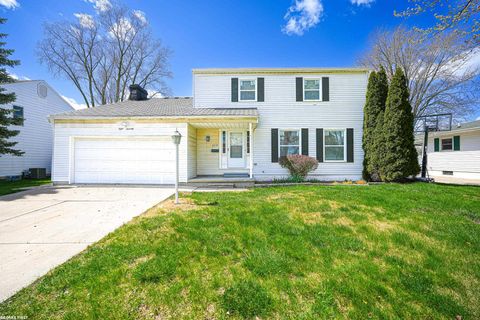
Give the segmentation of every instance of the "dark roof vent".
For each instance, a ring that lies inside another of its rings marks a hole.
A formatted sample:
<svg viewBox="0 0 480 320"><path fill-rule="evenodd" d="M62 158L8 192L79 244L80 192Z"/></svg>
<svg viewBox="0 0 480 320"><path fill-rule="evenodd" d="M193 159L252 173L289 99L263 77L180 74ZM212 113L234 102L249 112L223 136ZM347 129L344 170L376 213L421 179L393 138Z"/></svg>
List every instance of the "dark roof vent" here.
<svg viewBox="0 0 480 320"><path fill-rule="evenodd" d="M129 86L130 93L129 98L129 100L138 101L147 100L148 96L148 92L143 88L139 85L135 84L133 84Z"/></svg>

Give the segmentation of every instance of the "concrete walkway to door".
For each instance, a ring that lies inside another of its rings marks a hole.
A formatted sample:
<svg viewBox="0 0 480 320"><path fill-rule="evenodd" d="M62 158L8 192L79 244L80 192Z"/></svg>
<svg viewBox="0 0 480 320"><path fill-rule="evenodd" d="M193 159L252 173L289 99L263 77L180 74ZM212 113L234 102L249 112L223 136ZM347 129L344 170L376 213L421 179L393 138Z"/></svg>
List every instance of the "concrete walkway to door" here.
<svg viewBox="0 0 480 320"><path fill-rule="evenodd" d="M81 186L77 187L44 187L6 196L0 197L0 303L38 278L83 250L89 245L99 240L123 224L172 195L175 190L171 188L140 186Z"/></svg>

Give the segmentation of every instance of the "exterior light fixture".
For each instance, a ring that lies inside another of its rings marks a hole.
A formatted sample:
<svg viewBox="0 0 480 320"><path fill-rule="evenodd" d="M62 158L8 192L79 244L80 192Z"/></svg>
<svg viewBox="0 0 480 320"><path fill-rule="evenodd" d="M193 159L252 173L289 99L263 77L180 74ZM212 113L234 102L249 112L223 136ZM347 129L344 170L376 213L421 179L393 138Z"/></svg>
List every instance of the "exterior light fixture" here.
<svg viewBox="0 0 480 320"><path fill-rule="evenodd" d="M181 141L182 136L178 130L175 130L174 134L171 136L172 140L172 141L175 145L176 149L176 161L175 180L175 204L179 204L178 188L179 176L179 145Z"/></svg>

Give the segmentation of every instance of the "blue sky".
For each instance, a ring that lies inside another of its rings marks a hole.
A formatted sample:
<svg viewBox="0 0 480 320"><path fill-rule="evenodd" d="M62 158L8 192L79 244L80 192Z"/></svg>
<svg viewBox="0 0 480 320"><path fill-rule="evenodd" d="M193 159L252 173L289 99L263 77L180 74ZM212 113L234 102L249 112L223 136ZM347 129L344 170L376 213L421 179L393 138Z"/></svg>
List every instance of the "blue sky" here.
<svg viewBox="0 0 480 320"><path fill-rule="evenodd" d="M145 12L154 34L174 51L170 63L174 78L167 81L174 95L182 96L191 95L191 68L211 67L339 67L354 66L358 58L368 47L369 35L379 27L392 28L401 23L423 26L432 22L428 16L405 20L393 16L394 9L401 10L407 7L408 1L374 0L314 0L298 1L301 5L296 7L294 0L203 0L168 1L164 0L125 0L128 7ZM42 37L42 22L74 18L73 13L95 14L94 6L109 0L0 0L0 15L9 19L1 31L9 34L8 47L16 50L14 57L23 63L10 72L21 78L44 79L63 95L81 102L80 96L68 81L52 76L45 66L40 65L35 55L36 44Z"/></svg>

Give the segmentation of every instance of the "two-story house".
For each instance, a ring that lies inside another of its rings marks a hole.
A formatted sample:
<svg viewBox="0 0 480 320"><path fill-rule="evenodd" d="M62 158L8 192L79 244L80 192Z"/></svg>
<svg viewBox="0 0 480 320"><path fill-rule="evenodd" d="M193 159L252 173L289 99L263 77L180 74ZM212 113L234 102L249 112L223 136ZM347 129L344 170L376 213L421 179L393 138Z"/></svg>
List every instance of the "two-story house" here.
<svg viewBox="0 0 480 320"><path fill-rule="evenodd" d="M17 142L14 148L25 152L21 157L6 154L0 156L0 178L15 176L21 176L23 172L27 171L31 168L40 168L45 169L46 173L50 175L52 159L53 131L51 123L47 120L50 114L71 111L73 110L69 103L62 98L55 90L44 81L40 80L23 80L1 85L6 92L13 92L16 96L16 100L12 103L0 106L1 108L13 110L13 117L20 119L19 125L13 125L8 129L20 131L18 135L8 140Z"/></svg>
<svg viewBox="0 0 480 320"><path fill-rule="evenodd" d="M361 148L363 113L369 71L365 69L289 68L270 68L262 69L243 68L239 69L193 69L193 98L159 98L147 99L146 91L137 86L132 86L129 101L50 116L55 127L52 180L57 183L113 183L172 184L175 179L175 147L170 137L177 129L181 135L179 169L180 182L187 182L204 177L244 177L257 180L269 180L288 176L288 172L279 165L279 157L291 154L302 154L317 158L321 165L309 177L324 180L361 179L363 152Z"/></svg>

